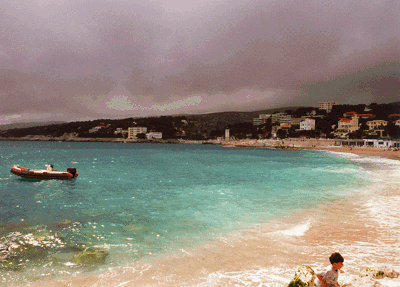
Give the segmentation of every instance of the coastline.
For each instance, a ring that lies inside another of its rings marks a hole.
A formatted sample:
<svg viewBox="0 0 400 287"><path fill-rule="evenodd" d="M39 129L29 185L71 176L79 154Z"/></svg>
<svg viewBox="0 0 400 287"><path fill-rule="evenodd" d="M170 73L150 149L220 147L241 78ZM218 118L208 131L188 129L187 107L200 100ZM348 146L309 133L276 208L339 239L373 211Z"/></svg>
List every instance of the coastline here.
<svg viewBox="0 0 400 287"><path fill-rule="evenodd" d="M327 256L332 250L340 252L345 258L344 272L339 281L343 287L400 286L400 278L386 278L378 279L372 276L380 271L400 271L400 252L398 234L400 230L397 220L397 207L400 202L399 184L395 181L395 186L384 185L382 191L375 186L365 193L347 195L335 202L327 202L313 209L293 214L279 220L260 224L189 249L182 249L178 252L153 259L145 260L121 268L104 270L90 274L84 274L73 277L66 274L54 279L42 279L26 286L129 286L250 286L287 287L299 265L310 265L316 272L327 265ZM321 145L317 147L304 146L297 149L359 154L361 159L373 157L372 161L374 166L385 165L385 161L377 158L391 158L397 152L365 148L347 148ZM390 211L395 214L394 220L384 212L382 222L370 217L377 207L381 208L380 212ZM374 174L380 177L397 171L393 169L399 166L397 162L388 170L376 168ZM390 245L380 245L382 241ZM305 146L312 143L305 141Z"/></svg>
<svg viewBox="0 0 400 287"><path fill-rule="evenodd" d="M219 145L227 147L253 147L262 148L285 149L305 149L319 151L327 151L345 153L350 153L367 156L376 156L394 160L400 160L400 151L388 150L383 148L365 147L353 147L335 146L335 139L302 139L292 138L280 140L272 139L253 140L253 139L223 141L213 140L186 140L180 139L172 140L144 140L117 138L81 138L66 136L56 138L52 138L44 136L27 136L29 137L17 138L6 138L0 137L0 141L37 141L80 142L95 142L118 143L150 143L173 144L204 144Z"/></svg>

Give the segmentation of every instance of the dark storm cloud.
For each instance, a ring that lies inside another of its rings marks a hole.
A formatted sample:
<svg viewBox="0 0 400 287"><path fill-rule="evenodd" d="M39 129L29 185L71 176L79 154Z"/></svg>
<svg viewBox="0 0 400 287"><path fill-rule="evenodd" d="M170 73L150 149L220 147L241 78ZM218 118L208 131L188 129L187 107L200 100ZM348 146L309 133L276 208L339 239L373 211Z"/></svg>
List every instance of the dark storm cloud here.
<svg viewBox="0 0 400 287"><path fill-rule="evenodd" d="M326 72L326 78L321 78L314 81L303 83L303 90L309 97L331 99L340 102L353 103L351 104L376 102L380 103L398 101L400 97L400 41L393 38L368 50L357 52L343 59L331 67L335 69Z"/></svg>
<svg viewBox="0 0 400 287"><path fill-rule="evenodd" d="M399 5L397 1L288 1L221 1L207 2L200 0L188 2L166 1L61 1L39 0L35 2L20 2L1 0L0 36L0 119L24 117L55 114L65 120L69 119L150 115L165 113L202 112L230 109L255 108L300 104L317 106L318 101L331 99L344 103L388 102L396 99L399 93Z"/></svg>

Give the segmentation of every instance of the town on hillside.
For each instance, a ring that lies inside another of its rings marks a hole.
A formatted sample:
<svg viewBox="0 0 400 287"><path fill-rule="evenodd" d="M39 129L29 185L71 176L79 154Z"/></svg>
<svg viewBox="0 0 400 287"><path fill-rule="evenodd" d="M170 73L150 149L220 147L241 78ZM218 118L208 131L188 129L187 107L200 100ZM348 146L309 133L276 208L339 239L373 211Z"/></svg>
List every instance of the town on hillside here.
<svg viewBox="0 0 400 287"><path fill-rule="evenodd" d="M385 104L375 104L344 105L331 101L320 102L318 108L310 107L284 108L259 112L229 112L199 115L165 116L157 117L99 120L80 122L60 123L56 124L0 130L0 139L53 140L88 141L98 139L114 141L170 141L189 140L204 141L208 140L225 141L229 136L229 140L254 139L319 138L330 139L400 139L400 102Z"/></svg>

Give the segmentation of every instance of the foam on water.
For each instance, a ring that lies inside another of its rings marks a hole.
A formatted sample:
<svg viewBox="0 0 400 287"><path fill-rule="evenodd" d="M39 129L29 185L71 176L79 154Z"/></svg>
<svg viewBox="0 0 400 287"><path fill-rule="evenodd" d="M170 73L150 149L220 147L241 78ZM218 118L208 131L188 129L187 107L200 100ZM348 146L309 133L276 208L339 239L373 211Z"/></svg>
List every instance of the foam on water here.
<svg viewBox="0 0 400 287"><path fill-rule="evenodd" d="M292 236L303 236L309 229L311 225L310 219L308 219L305 223L295 226L289 229L278 231L276 233Z"/></svg>
<svg viewBox="0 0 400 287"><path fill-rule="evenodd" d="M205 278L203 283L196 285L196 287L217 286L257 286L272 287L281 286L286 286L288 281L291 279L284 275L286 272L280 268L272 268L268 269L264 268L257 269L232 272L224 272L220 271L215 273L210 274Z"/></svg>

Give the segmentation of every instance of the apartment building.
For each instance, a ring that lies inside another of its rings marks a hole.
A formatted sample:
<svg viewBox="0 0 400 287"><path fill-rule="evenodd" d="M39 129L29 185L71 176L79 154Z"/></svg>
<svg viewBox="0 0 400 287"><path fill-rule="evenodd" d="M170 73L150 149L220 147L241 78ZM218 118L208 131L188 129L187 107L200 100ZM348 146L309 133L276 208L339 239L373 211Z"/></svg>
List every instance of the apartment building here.
<svg viewBox="0 0 400 287"><path fill-rule="evenodd" d="M289 123L291 121L292 117L292 116L285 113L276 113L271 115L271 122L274 123Z"/></svg>
<svg viewBox="0 0 400 287"><path fill-rule="evenodd" d="M271 117L271 114L260 114L258 118L253 118L253 124L254 126L258 126L263 124L266 123L267 119Z"/></svg>
<svg viewBox="0 0 400 287"><path fill-rule="evenodd" d="M385 126L389 123L387 121L383 120L373 120L371 121L367 121L366 125L367 124L369 128L369 130L374 130L381 126Z"/></svg>
<svg viewBox="0 0 400 287"><path fill-rule="evenodd" d="M315 120L310 118L308 118L304 119L304 120L300 122L300 130L315 130Z"/></svg>
<svg viewBox="0 0 400 287"><path fill-rule="evenodd" d="M338 123L338 127L337 130L343 132L347 133L351 133L357 131L359 128L359 118L357 114L355 114L351 119L345 118L341 118Z"/></svg>
<svg viewBox="0 0 400 287"><path fill-rule="evenodd" d="M292 118L290 122L290 125L300 126L301 121L305 120L302 118Z"/></svg>
<svg viewBox="0 0 400 287"><path fill-rule="evenodd" d="M147 127L129 127L128 130L128 139L135 139L137 135L138 134L142 133L146 134L147 132Z"/></svg>
<svg viewBox="0 0 400 287"><path fill-rule="evenodd" d="M320 110L324 110L328 113L330 113L332 110L333 105L335 105L339 104L333 101L328 101L326 102L319 102L319 108Z"/></svg>
<svg viewBox="0 0 400 287"><path fill-rule="evenodd" d="M149 140L162 139L162 132L148 132L150 133L146 133L146 138Z"/></svg>

